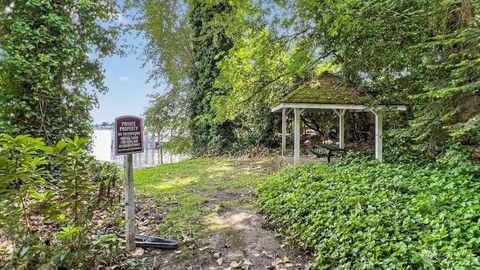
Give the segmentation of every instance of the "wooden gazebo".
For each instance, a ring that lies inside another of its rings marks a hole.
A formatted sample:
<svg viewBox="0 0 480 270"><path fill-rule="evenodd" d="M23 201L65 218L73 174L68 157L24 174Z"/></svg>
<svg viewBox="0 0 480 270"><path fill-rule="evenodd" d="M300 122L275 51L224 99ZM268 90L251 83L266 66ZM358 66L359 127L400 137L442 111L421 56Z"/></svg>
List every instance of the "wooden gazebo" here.
<svg viewBox="0 0 480 270"><path fill-rule="evenodd" d="M294 113L294 166L300 163L300 116L304 110L320 110L327 109L332 110L339 116L339 147L344 149L345 143L345 114L347 111L354 112L372 112L375 116L375 158L382 163L382 145L383 123L384 111L392 109L405 111L407 107L401 104L395 105L378 105L373 107L365 105L372 100L367 97L360 97L357 91L354 87L349 87L342 83L340 78L330 73L324 73L316 79L302 85L283 98L280 104L272 108L272 112L282 112L282 156L285 156L286 147L287 115L293 111Z"/></svg>

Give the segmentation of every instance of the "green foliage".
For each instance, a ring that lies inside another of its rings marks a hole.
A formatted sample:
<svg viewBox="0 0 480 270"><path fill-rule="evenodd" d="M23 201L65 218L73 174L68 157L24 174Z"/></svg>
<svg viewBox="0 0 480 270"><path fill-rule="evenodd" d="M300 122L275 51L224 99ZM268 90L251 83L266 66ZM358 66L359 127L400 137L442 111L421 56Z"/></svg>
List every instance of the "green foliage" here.
<svg viewBox="0 0 480 270"><path fill-rule="evenodd" d="M374 162L351 163L342 165L320 164L289 168L275 175L259 187L259 202L272 221L289 239L314 252L317 257L313 269L476 269L480 267L480 259L478 251L480 244L480 228L478 224L480 213L480 201L478 195L480 191L480 167L457 154L455 158L451 156L448 162L424 165L404 164L381 164Z"/></svg>
<svg viewBox="0 0 480 270"><path fill-rule="evenodd" d="M91 214L88 208L95 202L95 192L97 189L97 185L93 180L92 170L95 165L93 157L87 155L86 150L86 145L90 140L87 138L81 138L75 137L73 140L68 138L58 143L53 149L55 157L55 165L58 166L58 177L63 180L58 183L59 190L65 198L60 202L62 210L69 214L68 216L72 218L71 220L74 225L85 223L84 217L88 219Z"/></svg>
<svg viewBox="0 0 480 270"><path fill-rule="evenodd" d="M172 153L190 153L192 145L191 146L190 120L186 111L186 99L180 95L176 95L173 91L166 94L153 96L149 106L145 112L145 125L149 131L156 135L159 141L164 141L168 140L168 143L164 146Z"/></svg>
<svg viewBox="0 0 480 270"><path fill-rule="evenodd" d="M210 145L236 144L235 149L260 145L273 146L272 131L280 128L268 110L294 89L328 70L343 77L347 82L356 86L362 95L373 97L372 105L406 102L409 108L408 117L392 114L387 121L396 129L401 122L410 122L408 127L400 126L397 135L408 139L411 150L421 153L429 159L445 152L451 139L478 148L478 140L480 112L478 51L480 2L468 0L402 1L356 1L352 0L330 1L234 1L151 1L144 2L147 18L143 28L151 36L148 56L165 77L173 92L178 82L184 82L184 95L173 95L187 98L183 104L193 113L190 124L193 128L194 148L205 153ZM317 122L336 124L325 114L314 116L310 114L301 119L308 125ZM179 76L174 76L175 65L173 59L179 60ZM215 135L232 130L227 139ZM185 20L187 14L198 16L198 20ZM210 130L210 125L219 127L225 123L226 128ZM229 10L214 8L226 4Z"/></svg>
<svg viewBox="0 0 480 270"><path fill-rule="evenodd" d="M221 60L223 56L232 46L232 41L227 37L222 28L213 24L214 18L224 16L230 12L233 7L226 1L218 1L218 3L211 3L200 1L193 1L189 15L189 19L193 32L193 41L194 73L193 77L194 89L189 103L192 123L193 152L195 155L214 154L223 154L228 153L235 139L233 131L233 123L229 121L218 123L211 121L216 118L216 112L212 107L212 103L215 99L226 95L226 90L214 86L214 82L218 75L217 63Z"/></svg>
<svg viewBox="0 0 480 270"><path fill-rule="evenodd" d="M397 129L391 131L386 134L383 141L384 145L384 161L388 163L410 163L421 164L431 162L435 159L430 156L426 155L415 146L415 138L410 134L401 129Z"/></svg>
<svg viewBox="0 0 480 270"><path fill-rule="evenodd" d="M136 17L134 27L146 36L147 43L144 52L145 60L153 64L153 68L150 72L150 79L163 87L167 85L167 92L150 96L151 100L149 106L145 112L145 127L161 140L169 138L169 142L166 146L170 152L179 153L191 152L190 117L188 111L189 107L188 103L193 89L193 78L194 70L192 30L188 21L188 7L184 0L144 0L142 1L126 1L127 8L137 10L136 14L141 14Z"/></svg>
<svg viewBox="0 0 480 270"><path fill-rule="evenodd" d="M31 215L33 210L29 202L32 196L37 195L37 186L45 184L44 177L46 173L44 166L47 162L46 158L42 155L42 152L52 152L41 139L35 139L25 136L19 136L15 138L5 135L0 137L0 196L1 194L0 226L12 239L16 239L16 248L21 249L25 243L29 241L32 233ZM25 226L19 226L18 222L22 222Z"/></svg>
<svg viewBox="0 0 480 270"><path fill-rule="evenodd" d="M126 8L138 11L136 14L134 27L145 35L147 43L144 53L147 61L151 61L154 65L150 73L150 79L160 83L165 83L169 88L169 92L180 93L186 93L191 91L194 60L193 61L192 32L188 19L189 1L177 0L126 0Z"/></svg>
<svg viewBox="0 0 480 270"><path fill-rule="evenodd" d="M236 125L235 134L240 144L248 142L245 146L263 146L272 147L276 145L273 135L275 130L280 128L279 122L270 110L280 99L305 80L320 70L315 70L313 51L305 50L306 44L296 46L304 40L306 32L283 31L280 26L285 21L289 21L293 14L289 14L273 1L230 1L235 8L225 18L217 17L215 23L226 28L226 33L234 41L233 46L218 64L219 75L215 82L215 86L228 89L226 96L215 100L213 108L216 110L216 122L232 121Z"/></svg>
<svg viewBox="0 0 480 270"><path fill-rule="evenodd" d="M142 1L129 1L128 6L140 11L140 22L135 26L145 34L148 42L145 52L145 60L153 64L151 79L159 83L167 83L167 93L154 95L147 111L145 124L151 131L163 137L172 132L173 136L171 143L173 149L184 150L193 144L193 149L196 154L217 154L243 151L258 147L274 145L274 141L271 135L277 122L264 102L258 103L253 111L243 104L236 106L230 104L226 105L226 98L235 88L228 84L219 84L215 82L219 75L218 66L234 42L238 42L235 30L226 26L235 25L240 21L244 22L243 15L245 11L255 12L249 3L244 1L193 1L171 0L167 1L146 0ZM251 113L230 115L232 109Z"/></svg>
<svg viewBox="0 0 480 270"><path fill-rule="evenodd" d="M230 90L226 98L220 100L215 108L220 116L227 119L240 119L244 115L258 115L263 107L272 107L286 94L307 80L317 77L323 70L329 70L341 75L364 94L370 95L378 103L390 104L396 101L408 101L410 112L410 126L402 130L418 150L431 158L445 151L450 137L467 145L478 145L478 140L474 139L479 129L479 55L478 50L479 28L478 13L480 2L459 0L449 1L440 0L432 1L355 1L351 0L331 1L252 1L243 1L242 9L228 19L218 20L227 27L227 31L235 42L233 47L219 64L220 74L215 84ZM405 120L397 116L389 119L390 124Z"/></svg>
<svg viewBox="0 0 480 270"><path fill-rule="evenodd" d="M115 52L115 42L117 34L115 27L110 27L117 16L117 6L115 1L93 1L89 0L79 1L40 0L30 1L16 1L9 0L0 2L0 34L2 38L0 45L0 132L16 135L21 134L29 134L35 137L44 138L47 145L52 145L65 137L88 136L91 131L89 110L96 104L95 90L104 93L107 89L103 83L104 74L99 60Z"/></svg>
<svg viewBox="0 0 480 270"><path fill-rule="evenodd" d="M50 252L52 256L48 265L48 267L55 267L62 266L68 269L91 269L92 267L104 265L117 265L122 261L116 256L122 256L122 250L121 240L118 236L113 234L95 235L88 239L83 240L85 237L84 228L80 227L66 227L61 229L55 236L57 243L56 247Z"/></svg>
<svg viewBox="0 0 480 270"><path fill-rule="evenodd" d="M410 127L406 132L414 139L419 150L433 157L440 152L444 151L450 136L461 126L478 129L477 121L479 112L478 85L478 66L472 63L478 62L479 56L475 47L478 43L478 35L472 34L478 31L478 1L440 1L378 1L370 3L355 1L345 1L300 6L301 12L325 12L325 20L317 22L319 32L326 33L319 41L328 49L335 52L337 62L342 64L345 75L358 84L367 92L373 95L381 102L387 102L396 97L402 99L409 98L413 116Z"/></svg>
<svg viewBox="0 0 480 270"><path fill-rule="evenodd" d="M0 237L6 240L10 247L7 251L0 251L2 269L56 269L60 268L73 269L91 269L102 265L107 266L119 261L117 257L122 255L119 239L111 235L99 235L99 231L119 224L119 216L111 213L119 213L118 197L120 190L115 184L119 169L111 164L100 164L87 154L86 147L87 139L76 138L62 140L54 147L47 146L42 139L35 139L24 135L13 137L3 134L0 139ZM110 204L102 203L102 198L110 197ZM47 177L53 181L44 181Z"/></svg>

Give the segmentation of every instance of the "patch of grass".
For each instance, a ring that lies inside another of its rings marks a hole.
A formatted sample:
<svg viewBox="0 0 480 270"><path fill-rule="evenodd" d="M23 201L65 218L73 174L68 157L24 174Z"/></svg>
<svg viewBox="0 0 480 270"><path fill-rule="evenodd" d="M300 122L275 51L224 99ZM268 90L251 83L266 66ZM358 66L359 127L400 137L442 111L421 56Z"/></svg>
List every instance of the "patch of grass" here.
<svg viewBox="0 0 480 270"><path fill-rule="evenodd" d="M179 235L187 235L198 240L206 237L204 233L208 226L203 219L212 212L212 205L217 205L217 211L221 211L227 207L232 207L241 203L237 200L242 196L249 196L251 191L259 182L263 180L265 175L278 167L275 159L271 158L248 159L244 158L236 159L223 159L203 158L189 160L173 164L167 164L149 168L135 170L134 174L136 191L141 196L152 197L159 201L160 211L166 210L166 215L164 221L156 226L159 235L178 239ZM248 207L254 205L252 200Z"/></svg>

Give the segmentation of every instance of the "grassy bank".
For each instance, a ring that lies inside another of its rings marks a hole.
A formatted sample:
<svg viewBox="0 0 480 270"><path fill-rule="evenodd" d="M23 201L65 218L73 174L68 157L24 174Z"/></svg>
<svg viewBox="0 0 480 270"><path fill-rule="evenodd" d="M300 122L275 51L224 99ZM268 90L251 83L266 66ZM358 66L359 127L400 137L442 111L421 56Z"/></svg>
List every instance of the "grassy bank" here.
<svg viewBox="0 0 480 270"><path fill-rule="evenodd" d="M291 240L314 252L317 258L316 267L322 269L479 269L480 247L480 168L473 164L458 164L454 166L432 164L426 166L382 164L372 163L337 165L324 164L310 165L287 169L275 175L259 188L259 201L274 223Z"/></svg>
<svg viewBox="0 0 480 270"><path fill-rule="evenodd" d="M135 187L140 196L147 196L155 199L166 214L163 222L157 224L155 230L168 237L176 237L187 234L192 236L201 237L203 229L207 226L203 219L211 210L212 205L219 207L218 211L227 206L239 203L242 199L242 205L255 208L254 200L245 200L245 197L251 195L251 191L270 173L278 168L278 162L270 157L260 159L195 159L173 164L167 164L150 168L135 170Z"/></svg>

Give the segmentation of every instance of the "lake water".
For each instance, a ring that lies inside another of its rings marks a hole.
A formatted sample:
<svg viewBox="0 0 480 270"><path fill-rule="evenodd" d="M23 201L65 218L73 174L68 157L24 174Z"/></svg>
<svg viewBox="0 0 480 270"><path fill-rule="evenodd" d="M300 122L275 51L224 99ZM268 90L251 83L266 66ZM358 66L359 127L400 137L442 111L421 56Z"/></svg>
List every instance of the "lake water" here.
<svg viewBox="0 0 480 270"><path fill-rule="evenodd" d="M114 134L113 130L105 130L95 129L93 136L93 148L92 146L93 154L98 161L113 161L123 166L124 160L124 156L115 156L115 152L113 146ZM153 166L161 164L160 150L155 148L155 142L154 138L146 134L144 138L145 144L145 149L143 153L134 154L133 157L134 168ZM163 163L175 163L189 158L189 155L171 155L169 152L163 151Z"/></svg>

